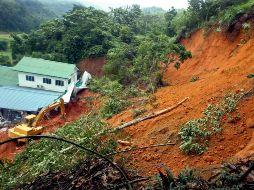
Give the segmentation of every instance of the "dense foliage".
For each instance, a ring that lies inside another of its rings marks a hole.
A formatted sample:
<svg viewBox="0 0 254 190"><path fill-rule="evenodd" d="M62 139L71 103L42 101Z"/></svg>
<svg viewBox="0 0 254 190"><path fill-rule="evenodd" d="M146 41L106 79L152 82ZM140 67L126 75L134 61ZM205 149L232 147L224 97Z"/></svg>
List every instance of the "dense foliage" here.
<svg viewBox="0 0 254 190"><path fill-rule="evenodd" d="M39 30L34 31L29 35L24 34L22 35L13 35L14 41L12 44L13 56L15 58L20 55L28 54L37 57L41 57L47 59L75 63L79 60L88 57L98 57L106 54L108 49L111 47L111 40L112 35L109 30L111 24L107 13L93 8L84 8L77 6L73 9L74 10L64 15L62 19L53 20L42 25Z"/></svg>
<svg viewBox="0 0 254 190"><path fill-rule="evenodd" d="M9 42L5 41L0 40L0 51L7 51L8 47L8 43Z"/></svg>
<svg viewBox="0 0 254 190"><path fill-rule="evenodd" d="M134 5L130 7L113 9L108 13L90 7L88 8L75 5L73 10L64 15L62 19L57 19L44 24L37 30L28 35L26 34L13 35L12 50L13 58L19 60L24 54L36 57L40 57L47 59L72 63L76 63L83 59L103 56L107 56L107 63L104 69L106 75L113 80L117 80L122 84L133 84L133 83L147 87L152 91L161 83L162 73L163 68L160 62L164 62L167 66L170 62L168 54L173 53L180 57L181 62L190 57L190 53L185 51L184 47L176 43L173 37L176 33L172 28L171 21L177 14L176 10L172 8L166 15L162 15L144 14L138 5Z"/></svg>
<svg viewBox="0 0 254 190"><path fill-rule="evenodd" d="M193 31L198 28L212 23L228 24L240 13L243 13L252 7L254 1L248 0L189 0L189 5L187 10L179 13L173 20L172 24L179 35L183 35L184 36L189 35ZM246 8L242 10L242 4ZM229 11L233 9L235 11Z"/></svg>

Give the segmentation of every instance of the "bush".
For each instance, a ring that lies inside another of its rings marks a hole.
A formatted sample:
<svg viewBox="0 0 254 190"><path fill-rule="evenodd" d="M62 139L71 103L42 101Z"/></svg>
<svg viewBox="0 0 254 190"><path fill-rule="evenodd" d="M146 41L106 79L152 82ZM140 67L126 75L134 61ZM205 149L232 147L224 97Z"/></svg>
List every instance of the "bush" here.
<svg viewBox="0 0 254 190"><path fill-rule="evenodd" d="M6 55L0 54L0 64L2 65L9 66L11 63L10 57Z"/></svg>
<svg viewBox="0 0 254 190"><path fill-rule="evenodd" d="M222 128L221 129L221 124L223 116L227 114L228 115L236 110L237 103L243 96L243 94L230 94L225 96L223 102L219 105L210 105L203 111L204 117L197 119L189 121L182 126L181 127L179 133L182 143L181 141L180 149L187 154L201 154L208 149L209 142L209 138L213 135L217 133L221 132Z"/></svg>
<svg viewBox="0 0 254 190"><path fill-rule="evenodd" d="M143 108L144 109L134 109L132 114L133 118L135 118L145 113L146 111L147 113L147 110Z"/></svg>
<svg viewBox="0 0 254 190"><path fill-rule="evenodd" d="M101 108L101 112L103 117L105 118L109 118L116 114L120 113L122 111L129 105L129 101L127 100L125 100L113 97L110 97L104 104Z"/></svg>
<svg viewBox="0 0 254 190"><path fill-rule="evenodd" d="M116 96L117 96L123 91L123 87L118 81L114 80L110 80L110 79L106 77L103 77L99 79L91 79L89 83L89 89L95 92L97 92L105 96L111 97Z"/></svg>
<svg viewBox="0 0 254 190"><path fill-rule="evenodd" d="M0 41L0 51L7 51L8 47L8 42L6 41Z"/></svg>

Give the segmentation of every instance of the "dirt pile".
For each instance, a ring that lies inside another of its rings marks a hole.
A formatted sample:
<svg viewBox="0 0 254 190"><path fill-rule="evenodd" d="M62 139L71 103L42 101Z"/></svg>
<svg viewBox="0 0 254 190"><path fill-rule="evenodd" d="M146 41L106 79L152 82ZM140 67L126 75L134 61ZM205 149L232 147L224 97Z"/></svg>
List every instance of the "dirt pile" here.
<svg viewBox="0 0 254 190"><path fill-rule="evenodd" d="M251 128L247 126L247 120L253 117L254 111L254 97L250 96L242 100L238 105L236 112L234 113L235 117L239 116L241 119L234 122L223 121L223 131L210 139L209 149L206 153L196 156L189 156L182 153L179 148L180 142L177 134L180 126L190 120L198 118L202 116L202 111L211 103L219 103L227 93L238 93L242 91L247 91L252 88L254 83L253 79L247 78L247 74L254 73L254 68L253 64L254 60L254 33L242 33L232 42L225 33L219 32L212 32L206 36L203 30L198 30L188 39L182 41L186 48L192 52L194 58L187 60L178 71L171 64L165 74L164 79L170 86L159 89L156 95L158 108L148 108L149 113L169 107L189 96L190 100L180 107L167 114L161 116L135 125L127 129L119 135L119 138L130 141L136 147L172 142L177 145L160 148L154 148L149 150L135 151L128 157L128 166L138 169L141 174L148 175L153 174L157 172L156 164L161 163L165 164L176 173L188 166L191 168L195 167L200 169L212 167L220 164L225 161L236 159L235 154L244 149L250 142L253 132ZM132 110L129 110L116 116L109 120L112 125L116 126L123 122L132 121ZM190 82L195 75L200 79L195 82Z"/></svg>

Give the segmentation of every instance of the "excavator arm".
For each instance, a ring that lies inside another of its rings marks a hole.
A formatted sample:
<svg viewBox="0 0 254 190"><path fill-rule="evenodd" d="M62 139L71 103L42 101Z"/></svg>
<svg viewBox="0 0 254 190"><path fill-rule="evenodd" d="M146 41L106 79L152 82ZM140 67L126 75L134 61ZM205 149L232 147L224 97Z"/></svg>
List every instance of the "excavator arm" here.
<svg viewBox="0 0 254 190"><path fill-rule="evenodd" d="M40 111L32 124L32 127L37 127L40 121L42 120L46 113L47 113L58 107L60 107L60 111L62 116L65 117L65 110L64 101L61 97L60 101L56 102L52 104L47 107L44 108Z"/></svg>

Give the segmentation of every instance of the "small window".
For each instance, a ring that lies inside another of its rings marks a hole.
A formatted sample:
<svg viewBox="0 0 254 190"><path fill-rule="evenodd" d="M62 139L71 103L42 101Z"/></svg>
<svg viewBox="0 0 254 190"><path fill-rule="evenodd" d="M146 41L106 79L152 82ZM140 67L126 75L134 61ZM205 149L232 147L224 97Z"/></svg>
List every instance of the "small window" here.
<svg viewBox="0 0 254 190"><path fill-rule="evenodd" d="M34 78L34 76L32 76L26 75L26 80L29 81L35 81Z"/></svg>
<svg viewBox="0 0 254 190"><path fill-rule="evenodd" d="M69 79L68 82L69 85L71 83L71 79Z"/></svg>
<svg viewBox="0 0 254 190"><path fill-rule="evenodd" d="M56 86L64 86L64 81L60 80L56 80L55 83Z"/></svg>
<svg viewBox="0 0 254 190"><path fill-rule="evenodd" d="M51 84L51 79L47 78L43 78L43 83L47 84Z"/></svg>

